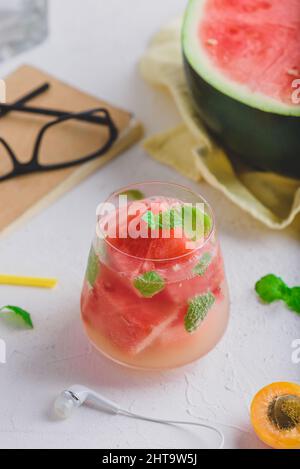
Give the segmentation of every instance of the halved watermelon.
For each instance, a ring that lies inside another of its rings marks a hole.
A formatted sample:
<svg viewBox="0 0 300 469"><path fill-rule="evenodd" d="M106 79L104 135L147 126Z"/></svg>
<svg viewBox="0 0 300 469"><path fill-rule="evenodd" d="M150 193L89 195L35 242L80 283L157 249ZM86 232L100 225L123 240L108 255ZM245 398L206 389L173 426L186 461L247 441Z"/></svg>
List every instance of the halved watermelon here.
<svg viewBox="0 0 300 469"><path fill-rule="evenodd" d="M228 150L260 168L300 177L300 104L296 94L297 83L300 88L300 18L300 0L200 0L190 0L184 21L182 39L186 76L199 113L210 130Z"/></svg>

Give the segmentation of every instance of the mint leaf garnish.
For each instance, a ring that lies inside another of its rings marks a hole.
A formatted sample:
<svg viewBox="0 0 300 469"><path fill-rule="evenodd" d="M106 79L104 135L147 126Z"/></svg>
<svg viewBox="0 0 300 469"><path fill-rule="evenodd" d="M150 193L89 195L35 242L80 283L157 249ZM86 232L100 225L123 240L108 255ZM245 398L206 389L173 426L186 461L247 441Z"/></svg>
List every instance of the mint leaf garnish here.
<svg viewBox="0 0 300 469"><path fill-rule="evenodd" d="M174 229L174 228L182 226L182 217L181 213L178 209L174 208L163 212L159 213L158 220L158 224L160 228L169 229Z"/></svg>
<svg viewBox="0 0 300 469"><path fill-rule="evenodd" d="M207 253L204 253L200 260L200 261L193 270L196 275L203 276L206 272L210 264L212 259L212 255L209 252L205 252Z"/></svg>
<svg viewBox="0 0 300 469"><path fill-rule="evenodd" d="M31 317L29 313L20 307L7 305L1 308L0 307L0 312L8 312L13 313L21 317L25 324L32 329L34 328L33 323L31 319Z"/></svg>
<svg viewBox="0 0 300 469"><path fill-rule="evenodd" d="M96 281L99 271L99 259L95 251L93 246L92 246L89 254L88 263L86 274L86 279L91 287L93 287Z"/></svg>
<svg viewBox="0 0 300 469"><path fill-rule="evenodd" d="M258 281L255 286L255 289L260 298L266 303L272 303L281 300L285 302L288 307L296 313L300 314L300 287L296 287L290 288L286 284L281 278L276 276L272 274L269 274Z"/></svg>
<svg viewBox="0 0 300 469"><path fill-rule="evenodd" d="M210 291L209 293L197 296L192 299L189 303L189 307L186 315L184 320L185 328L187 332L192 333L196 331L200 325L207 315L209 311L215 302L215 297Z"/></svg>
<svg viewBox="0 0 300 469"><path fill-rule="evenodd" d="M141 200L145 198L145 196L141 191L137 190L129 190L119 194L122 195L126 195L128 199L132 201L136 201Z"/></svg>
<svg viewBox="0 0 300 469"><path fill-rule="evenodd" d="M165 285L165 281L158 273L154 271L150 271L138 277L134 281L134 285L136 289L140 292L143 297L147 298L151 298L164 289Z"/></svg>
<svg viewBox="0 0 300 469"><path fill-rule="evenodd" d="M178 210L174 209L170 209L163 212L159 212L158 214L154 214L150 210L145 213L142 218L148 225L152 229L156 230L161 228L162 229L172 229L182 225L182 219L181 214Z"/></svg>
<svg viewBox="0 0 300 469"><path fill-rule="evenodd" d="M182 216L185 230L186 234L190 239L195 241L203 236L206 237L209 235L212 228L212 221L210 216L206 213L201 210L197 207L186 205L182 207Z"/></svg>
<svg viewBox="0 0 300 469"><path fill-rule="evenodd" d="M197 207L186 205L178 206L157 214L153 214L150 210L145 213L142 218L148 225L152 229L173 229L177 227L181 227L184 228L186 235L192 240L196 240L203 236L207 237L211 231L212 225L212 221L209 215L203 212Z"/></svg>
<svg viewBox="0 0 300 469"><path fill-rule="evenodd" d="M148 211L143 215L142 220L143 220L148 224L149 228L153 229L154 230L158 228L159 226L158 222L157 215L153 214L153 212L149 211Z"/></svg>

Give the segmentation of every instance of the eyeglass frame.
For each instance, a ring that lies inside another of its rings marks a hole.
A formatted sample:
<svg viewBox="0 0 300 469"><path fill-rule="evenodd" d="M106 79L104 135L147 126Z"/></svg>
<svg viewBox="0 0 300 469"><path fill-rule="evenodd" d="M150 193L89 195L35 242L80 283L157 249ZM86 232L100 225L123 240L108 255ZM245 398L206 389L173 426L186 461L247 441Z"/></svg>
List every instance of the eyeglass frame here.
<svg viewBox="0 0 300 469"><path fill-rule="evenodd" d="M45 108L24 106L24 104L48 90L50 87L49 83L46 83L21 98L13 104L0 103L0 119L10 112L16 112L56 117L57 118L43 125L36 138L31 159L27 162L23 163L18 160L17 156L5 139L0 136L0 141L8 153L13 165L12 171L4 176L0 176L0 183L23 175L71 168L91 161L105 155L111 148L118 138L119 132L108 110L104 108L96 108L81 112L68 112ZM44 165L39 162L39 156L41 143L46 131L53 126L69 120L78 120L84 122L108 126L110 131L110 135L108 140L98 151L73 161ZM96 113L101 113L103 116L95 116Z"/></svg>

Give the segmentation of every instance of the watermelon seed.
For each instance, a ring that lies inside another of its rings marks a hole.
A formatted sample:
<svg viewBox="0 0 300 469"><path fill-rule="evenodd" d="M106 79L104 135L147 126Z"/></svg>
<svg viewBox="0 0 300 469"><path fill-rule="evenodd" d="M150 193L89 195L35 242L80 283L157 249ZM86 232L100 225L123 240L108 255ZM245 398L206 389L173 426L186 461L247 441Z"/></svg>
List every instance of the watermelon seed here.
<svg viewBox="0 0 300 469"><path fill-rule="evenodd" d="M219 45L218 44L218 40L213 38L209 38L207 41L207 44L213 46Z"/></svg>
<svg viewBox="0 0 300 469"><path fill-rule="evenodd" d="M296 69L288 69L287 72L288 75L297 77L298 76L300 75L299 71Z"/></svg>

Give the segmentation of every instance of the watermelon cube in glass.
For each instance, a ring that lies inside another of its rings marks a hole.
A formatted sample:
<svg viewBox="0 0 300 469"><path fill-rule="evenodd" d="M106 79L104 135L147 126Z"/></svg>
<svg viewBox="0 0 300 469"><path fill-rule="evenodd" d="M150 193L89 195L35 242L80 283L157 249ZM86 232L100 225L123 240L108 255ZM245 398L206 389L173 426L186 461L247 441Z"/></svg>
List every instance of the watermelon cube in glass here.
<svg viewBox="0 0 300 469"><path fill-rule="evenodd" d="M98 350L118 363L141 369L164 369L178 367L197 360L211 350L224 334L229 319L229 296L220 246L216 236L214 216L208 203L199 195L186 188L175 184L152 182L135 185L116 192L98 209L96 234L90 252L81 301L82 320L88 337Z"/></svg>

